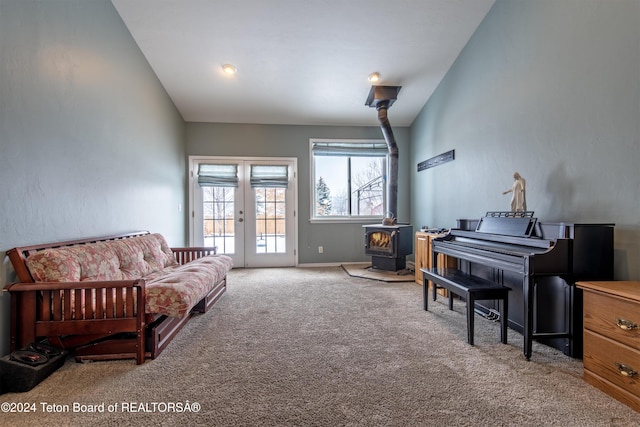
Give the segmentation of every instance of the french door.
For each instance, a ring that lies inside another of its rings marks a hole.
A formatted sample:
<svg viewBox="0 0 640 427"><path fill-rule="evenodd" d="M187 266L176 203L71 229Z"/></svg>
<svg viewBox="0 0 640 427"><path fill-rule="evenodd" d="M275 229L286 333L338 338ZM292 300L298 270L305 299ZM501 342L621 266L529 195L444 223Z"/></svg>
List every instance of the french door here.
<svg viewBox="0 0 640 427"><path fill-rule="evenodd" d="M190 242L194 246L218 246L218 252L231 256L235 267L272 267L295 266L297 262L297 224L296 217L297 195L297 162L295 158L240 158L218 157L190 157Z"/></svg>

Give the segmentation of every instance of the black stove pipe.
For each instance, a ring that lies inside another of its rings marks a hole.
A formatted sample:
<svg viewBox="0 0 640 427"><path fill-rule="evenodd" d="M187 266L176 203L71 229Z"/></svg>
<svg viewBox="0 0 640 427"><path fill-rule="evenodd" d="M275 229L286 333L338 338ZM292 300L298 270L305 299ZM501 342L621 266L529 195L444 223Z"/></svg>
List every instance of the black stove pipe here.
<svg viewBox="0 0 640 427"><path fill-rule="evenodd" d="M398 161L399 157L397 144L389 121L387 117L387 112L389 105L389 101L380 101L376 106L378 113L378 119L380 123L382 132L388 148L389 154L389 160L387 186L388 208L387 218L397 219L398 211L397 213L398 203L397 199L398 195Z"/></svg>

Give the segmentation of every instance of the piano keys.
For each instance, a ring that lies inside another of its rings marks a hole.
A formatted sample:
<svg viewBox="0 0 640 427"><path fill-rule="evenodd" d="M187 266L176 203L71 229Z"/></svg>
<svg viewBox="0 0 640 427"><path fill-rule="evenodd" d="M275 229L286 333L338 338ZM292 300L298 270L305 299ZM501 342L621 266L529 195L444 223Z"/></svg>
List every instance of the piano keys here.
<svg viewBox="0 0 640 427"><path fill-rule="evenodd" d="M479 221L459 220L458 224L466 228L451 229L448 235L433 240L433 265L437 267L437 254L442 253L458 259L458 269L465 273L496 282L512 289L509 296L509 327L523 334L523 353L528 361L531 357L533 340L557 348L570 357L582 358L582 292L574 284L581 280L613 280L613 224L545 223L538 222L529 212L516 216L512 213L490 212ZM488 314L497 306L497 302L481 301L476 303L476 310Z"/></svg>

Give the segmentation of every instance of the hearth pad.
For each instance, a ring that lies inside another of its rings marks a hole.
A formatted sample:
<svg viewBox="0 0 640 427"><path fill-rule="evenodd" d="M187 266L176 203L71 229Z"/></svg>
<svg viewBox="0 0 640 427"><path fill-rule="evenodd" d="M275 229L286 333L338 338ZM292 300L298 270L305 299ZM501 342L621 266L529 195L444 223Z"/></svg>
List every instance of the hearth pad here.
<svg viewBox="0 0 640 427"><path fill-rule="evenodd" d="M386 271L372 268L370 263L362 263L342 264L341 266L345 271L348 274L353 277L357 277L388 282L411 282L415 281L414 265L413 262L407 262L407 268L402 270L394 271Z"/></svg>

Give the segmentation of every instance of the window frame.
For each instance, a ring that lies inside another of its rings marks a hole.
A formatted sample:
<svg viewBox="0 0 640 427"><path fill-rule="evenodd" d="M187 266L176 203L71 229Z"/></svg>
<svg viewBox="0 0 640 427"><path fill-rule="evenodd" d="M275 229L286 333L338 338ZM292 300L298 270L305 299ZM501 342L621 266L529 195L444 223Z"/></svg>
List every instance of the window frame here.
<svg viewBox="0 0 640 427"><path fill-rule="evenodd" d="M330 139L314 138L309 139L310 179L310 223L369 223L373 221L379 222L385 215L353 215L352 211L348 215L316 216L316 182L315 169L316 169L314 152L313 148L315 143L338 143L361 144L370 144L374 143L387 145L385 139L344 139L334 138ZM383 158L383 189L382 193L383 197L383 212L386 212L388 208L388 196L386 191L389 162L389 152L379 158ZM349 198L351 198L351 192L350 183L347 183L349 194ZM358 156L344 156L347 157L360 157ZM350 210L353 209L350 202Z"/></svg>

